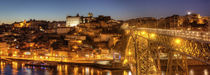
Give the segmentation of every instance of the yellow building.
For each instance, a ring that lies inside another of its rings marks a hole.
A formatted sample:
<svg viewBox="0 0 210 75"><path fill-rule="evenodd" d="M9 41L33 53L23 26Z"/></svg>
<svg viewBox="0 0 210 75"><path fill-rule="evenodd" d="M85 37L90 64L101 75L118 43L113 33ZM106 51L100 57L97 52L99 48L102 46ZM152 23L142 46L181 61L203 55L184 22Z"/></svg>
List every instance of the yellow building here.
<svg viewBox="0 0 210 75"><path fill-rule="evenodd" d="M27 23L25 19L23 22L16 23L15 22L14 27L28 27L32 24L31 23Z"/></svg>

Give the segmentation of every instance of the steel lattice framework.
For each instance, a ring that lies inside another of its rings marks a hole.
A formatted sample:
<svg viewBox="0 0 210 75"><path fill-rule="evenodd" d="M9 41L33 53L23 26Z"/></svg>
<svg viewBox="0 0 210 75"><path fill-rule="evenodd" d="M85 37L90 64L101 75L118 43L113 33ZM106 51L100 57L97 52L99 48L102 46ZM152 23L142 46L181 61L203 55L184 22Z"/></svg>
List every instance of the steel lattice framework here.
<svg viewBox="0 0 210 75"><path fill-rule="evenodd" d="M192 59L197 60L204 63L205 64L210 64L208 60L210 56L210 44L207 42L202 42L200 41L183 38L169 35L160 34L146 30L132 29L128 29L130 30L125 30L130 33L126 35L129 37L129 38L126 49L124 64L130 64L131 68L133 72L134 73L138 75L161 75L161 65L164 65L164 63L160 63L160 59L166 58L168 62L167 63L166 75L173 75L177 74L182 75L188 75L188 66L187 61L188 59ZM165 57L160 57L165 54L167 56ZM135 65L135 67L133 66L131 65Z"/></svg>

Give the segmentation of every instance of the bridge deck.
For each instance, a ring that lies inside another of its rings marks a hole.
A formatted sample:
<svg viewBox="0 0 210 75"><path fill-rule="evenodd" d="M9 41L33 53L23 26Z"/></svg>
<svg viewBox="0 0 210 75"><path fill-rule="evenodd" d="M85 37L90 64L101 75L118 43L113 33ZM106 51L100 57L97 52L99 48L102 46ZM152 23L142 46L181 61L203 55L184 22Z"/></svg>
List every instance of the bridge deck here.
<svg viewBox="0 0 210 75"><path fill-rule="evenodd" d="M193 39L201 41L210 42L210 32L200 31L195 31L181 30L176 30L162 29L148 28L137 28L137 30L145 30L150 32L154 32L154 33L167 35L179 37L190 39Z"/></svg>

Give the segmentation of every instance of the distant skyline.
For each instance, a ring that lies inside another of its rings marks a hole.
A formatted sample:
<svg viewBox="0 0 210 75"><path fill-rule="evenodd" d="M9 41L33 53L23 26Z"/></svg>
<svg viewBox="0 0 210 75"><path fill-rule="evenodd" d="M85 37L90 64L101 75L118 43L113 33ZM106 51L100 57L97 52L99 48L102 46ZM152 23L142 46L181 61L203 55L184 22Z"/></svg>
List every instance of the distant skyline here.
<svg viewBox="0 0 210 75"><path fill-rule="evenodd" d="M202 15L200 16L210 16L210 1L208 0L1 0L0 3L0 24L3 23L10 23L22 21L25 19L27 20L32 19L43 20L54 21L52 20L59 21L65 21L67 15L75 16L78 12L81 16L86 16L89 12L93 12L94 16L101 15L110 16L114 19L120 20L124 20L133 18L142 17L155 17L157 18L169 16L174 15L172 14L184 15L189 11L193 13L198 13Z"/></svg>

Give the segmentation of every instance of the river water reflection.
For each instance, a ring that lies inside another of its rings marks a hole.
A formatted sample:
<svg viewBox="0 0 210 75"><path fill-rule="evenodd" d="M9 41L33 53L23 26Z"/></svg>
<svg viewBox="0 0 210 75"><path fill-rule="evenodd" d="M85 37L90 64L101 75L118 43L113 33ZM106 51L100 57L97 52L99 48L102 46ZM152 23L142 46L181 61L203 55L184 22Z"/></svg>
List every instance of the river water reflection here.
<svg viewBox="0 0 210 75"><path fill-rule="evenodd" d="M210 65L204 65L200 66L188 66L188 71L189 75L210 75ZM162 75L166 75L166 71L162 71ZM178 74L173 74L176 75L180 75Z"/></svg>
<svg viewBox="0 0 210 75"><path fill-rule="evenodd" d="M59 64L56 69L55 67L53 70L53 68L37 67L32 67L24 66L26 65L22 62L18 62L14 61L10 62L0 61L1 66L0 71L0 75L132 75L131 72L132 71L126 70L107 70L96 68L84 66L73 65L61 64L63 65Z"/></svg>
<svg viewBox="0 0 210 75"><path fill-rule="evenodd" d="M57 68L52 69L54 68L37 67L29 67L25 66L24 62L11 61L13 62L0 61L1 66L0 69L0 75L132 75L130 70L107 70L96 68L84 66L72 65L63 64L59 64L58 63ZM210 66L189 66L189 75L210 75ZM162 75L166 75L165 73L167 72L163 71L162 70Z"/></svg>

